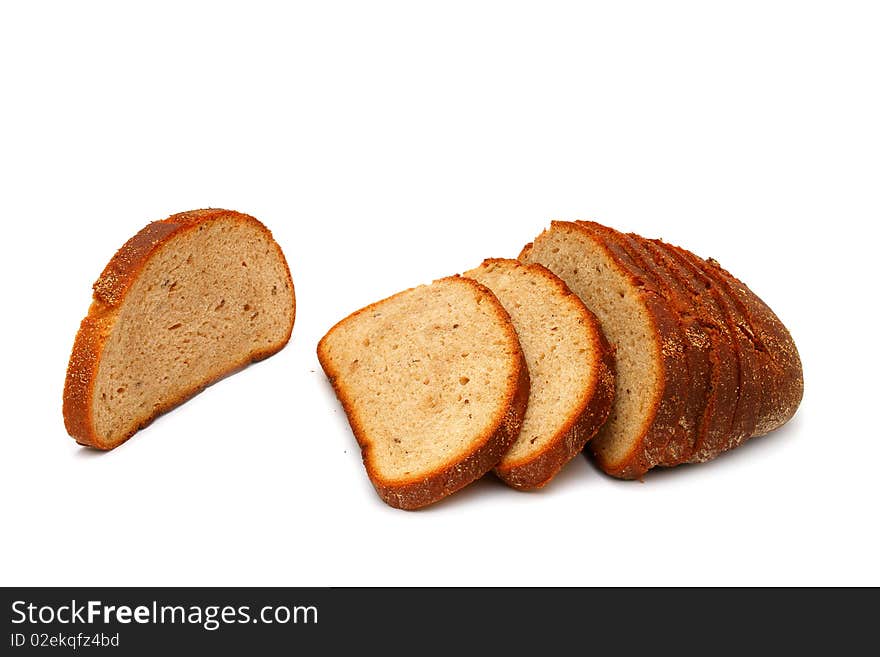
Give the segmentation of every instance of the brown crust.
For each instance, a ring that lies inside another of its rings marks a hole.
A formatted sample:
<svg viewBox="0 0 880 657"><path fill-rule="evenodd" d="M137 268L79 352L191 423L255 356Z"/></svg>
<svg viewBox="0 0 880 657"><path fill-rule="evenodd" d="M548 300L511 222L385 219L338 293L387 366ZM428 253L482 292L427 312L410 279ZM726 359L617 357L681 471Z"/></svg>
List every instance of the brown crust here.
<svg viewBox="0 0 880 657"><path fill-rule="evenodd" d="M649 414L645 431L622 459L614 463L605 462L595 448L590 449L594 455L596 462L603 471L612 476L627 479L641 478L648 470L660 462L670 436L675 432L684 411L684 402L688 389L683 347L676 317L670 312L665 302L654 290L646 289L644 283L629 270L604 240L587 226L574 222L553 221L550 228L571 227L585 234L604 250L607 256L630 281L631 285L640 291L639 295L653 323L658 340L655 346L660 366L660 382L662 393ZM527 247L523 253L528 256Z"/></svg>
<svg viewBox="0 0 880 657"><path fill-rule="evenodd" d="M541 451L510 465L494 467L494 472L504 483L521 490L528 490L544 487L569 462L579 453L605 422L611 410L614 394L614 361L613 352L604 335L595 316L558 276L542 265L535 263L530 264L508 259L486 259L481 265L496 263L513 263L537 273L557 288L562 296L572 298L584 323L589 329L593 337L592 349L597 358L578 410L570 415Z"/></svg>
<svg viewBox="0 0 880 657"><path fill-rule="evenodd" d="M627 243L639 257L643 267L653 271L660 282L679 316L685 340L686 352L690 378L690 393L686 406L688 415L685 422L690 439L686 450L659 464L665 466L675 466L690 460L696 449L707 408L714 407L717 397L713 384L718 375L719 364L714 353L715 340L704 324L704 314L701 304L691 293L688 287L676 274L668 263L649 241L633 233L627 236Z"/></svg>
<svg viewBox="0 0 880 657"><path fill-rule="evenodd" d="M88 315L83 319L75 339L67 371L63 395L63 416L67 432L81 445L100 447L99 439L94 430L92 411L92 393L97 375L101 352L115 320L116 314L103 312L97 303L93 303Z"/></svg>
<svg viewBox="0 0 880 657"><path fill-rule="evenodd" d="M738 366L737 395L729 417L730 421L729 430L716 441L707 441L700 452L694 456L693 462L701 462L714 458L723 452L741 443L753 434L761 391L761 383L758 378L754 353L743 329L744 319L737 309L732 299L700 265L700 259L692 253L679 247L658 241L669 252L678 257L721 308L735 352ZM727 406L720 403L716 412L725 413Z"/></svg>
<svg viewBox="0 0 880 657"><path fill-rule="evenodd" d="M752 332L751 338L761 364L761 377L764 392L757 414L753 435L761 436L783 425L793 417L803 397L803 369L798 350L788 330L770 307L742 282L720 266L713 258L704 262L703 269L714 278L731 296L738 304Z"/></svg>
<svg viewBox="0 0 880 657"><path fill-rule="evenodd" d="M639 242L628 235L594 222L577 222L603 233L610 247L635 276L644 282L646 289L651 289L661 299L665 300L670 313L678 319L678 335L684 350L683 362L688 391L684 401L684 413L680 421L672 430L658 466L674 466L687 461L694 450L699 424L706 402L709 373L709 342L701 328L694 320L693 302L680 291L677 282L656 266Z"/></svg>
<svg viewBox="0 0 880 657"><path fill-rule="evenodd" d="M677 280L692 300L696 310L697 321L710 341L710 377L706 405L700 418L695 446L689 459L691 463L704 460L709 452L709 445L719 445L728 440L733 415L738 396L739 378L739 362L729 325L719 301L697 280L697 275L687 263L665 248L662 242L639 238L658 263L662 263L670 276Z"/></svg>
<svg viewBox="0 0 880 657"><path fill-rule="evenodd" d="M94 285L93 303L82 323L75 339L67 371L63 397L63 416L67 431L79 444L106 450L117 446L164 413L183 403L210 385L252 363L266 358L280 351L290 339L295 318L295 297L290 326L284 339L277 345L254 353L240 362L234 363L216 376L156 409L133 430L121 439L105 444L95 432L92 411L92 395L103 349L114 327L120 308L129 290L151 257L163 246L175 237L206 221L222 218L230 218L252 224L265 233L277 250L285 268L292 295L295 295L292 278L283 253L266 227L254 217L234 211L219 209L204 209L175 214L163 220L150 223L124 244L111 259Z"/></svg>
<svg viewBox="0 0 880 657"><path fill-rule="evenodd" d="M388 300L411 291L411 288L371 304L353 313L334 325L319 342L317 348L318 359L346 414L355 437L361 449L363 461L369 478L381 499L393 507L408 510L418 509L441 500L476 480L494 467L517 437L524 417L529 395L530 383L527 366L516 334L508 314L492 292L476 281L456 275L435 281L457 280L474 287L492 304L503 323L507 335L518 348L514 370L510 378L502 412L486 435L478 437L472 450L458 459L416 479L388 481L383 479L376 470L370 458L370 442L356 416L353 403L338 380L338 375L326 351L326 341L337 327L362 313L369 312Z"/></svg>

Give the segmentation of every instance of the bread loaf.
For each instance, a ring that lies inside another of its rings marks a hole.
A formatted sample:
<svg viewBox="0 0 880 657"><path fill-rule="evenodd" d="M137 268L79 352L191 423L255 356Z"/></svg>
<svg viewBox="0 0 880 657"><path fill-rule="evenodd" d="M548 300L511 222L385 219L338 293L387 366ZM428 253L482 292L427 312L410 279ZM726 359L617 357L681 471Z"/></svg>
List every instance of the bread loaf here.
<svg viewBox="0 0 880 657"><path fill-rule="evenodd" d="M563 279L596 315L617 356L615 404L609 420L588 445L602 470L619 478L640 478L649 468L709 460L751 438L779 427L793 416L804 393L801 363L793 340L778 317L752 291L712 260L704 260L686 250L658 241L624 234L593 222L555 222L519 254L522 261L543 264Z"/></svg>

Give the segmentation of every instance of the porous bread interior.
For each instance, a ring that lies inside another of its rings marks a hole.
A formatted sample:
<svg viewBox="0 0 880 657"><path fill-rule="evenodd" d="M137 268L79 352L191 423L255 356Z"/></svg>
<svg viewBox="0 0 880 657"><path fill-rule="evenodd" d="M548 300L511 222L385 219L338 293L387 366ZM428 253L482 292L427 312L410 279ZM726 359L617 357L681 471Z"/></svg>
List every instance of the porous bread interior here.
<svg viewBox="0 0 880 657"><path fill-rule="evenodd" d="M589 325L581 303L572 295L566 295L563 288L547 276L514 261L493 260L463 274L480 282L493 292L508 312L519 338L530 375L531 385L527 408L519 436L498 465L503 469L529 462L546 449L573 418L582 412L593 385L595 359L593 327Z"/></svg>
<svg viewBox="0 0 880 657"><path fill-rule="evenodd" d="M256 354L278 348L290 329L294 307L293 294L280 250L267 233L251 223L227 218L209 220L170 239L153 254L127 293L101 358L92 399L96 435L109 446L123 439L160 410L190 394L236 365L244 365Z"/></svg>
<svg viewBox="0 0 880 657"><path fill-rule="evenodd" d="M523 256L525 262L538 262L557 274L597 317L608 341L615 347L616 373L614 403L609 418L591 442L591 447L603 461L611 467L624 461L645 435L653 419L653 412L662 394L659 370L658 338L648 310L630 281L596 241L583 230L563 224L556 224L536 238L530 251Z"/></svg>
<svg viewBox="0 0 880 657"><path fill-rule="evenodd" d="M321 349L329 363L353 426L362 444L373 474L388 482L414 480L463 459L490 439L507 409L518 375L519 345L508 321L486 291L463 279L442 279L430 285L417 287L368 307L336 325L325 338Z"/></svg>

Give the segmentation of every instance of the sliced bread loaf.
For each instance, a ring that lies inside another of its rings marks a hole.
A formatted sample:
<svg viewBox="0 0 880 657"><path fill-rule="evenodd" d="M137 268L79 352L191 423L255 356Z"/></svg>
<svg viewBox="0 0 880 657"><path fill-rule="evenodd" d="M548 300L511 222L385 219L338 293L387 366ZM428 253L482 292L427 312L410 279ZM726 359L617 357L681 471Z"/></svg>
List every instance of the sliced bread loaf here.
<svg viewBox="0 0 880 657"><path fill-rule="evenodd" d="M318 358L344 409L361 450L368 476L382 499L391 506L410 510L431 504L464 487L494 467L519 434L529 394L528 369L511 319L493 293L475 280L455 276L413 288L363 308L334 325L318 344Z"/></svg>
<svg viewBox="0 0 880 657"><path fill-rule="evenodd" d="M133 237L115 254L95 284L93 302L77 334L69 364L64 391L63 414L67 431L81 444L108 450L118 445L163 412L175 407L218 379L251 362L265 358L279 351L289 341L295 317L294 287L284 255L267 228L253 217L228 210L210 209L182 213L150 224Z"/></svg>
<svg viewBox="0 0 880 657"><path fill-rule="evenodd" d="M595 317L558 277L540 264L527 265L510 259L488 259L478 267L462 274L483 284L493 292L508 312L518 335L530 375L531 389L520 435L493 470L501 479L515 488L530 489L544 486L574 457L595 434L610 412L614 392L613 355Z"/></svg>
<svg viewBox="0 0 880 657"><path fill-rule="evenodd" d="M519 255L524 262L540 262L559 275L598 317L604 332L617 351L615 405L610 419L589 445L601 469L617 477L638 477L648 468L709 460L755 436L779 427L793 416L803 395L803 377L797 348L781 321L752 291L712 260L704 260L684 249L631 234L627 235L593 222L555 222Z"/></svg>
<svg viewBox="0 0 880 657"><path fill-rule="evenodd" d="M608 340L616 350L616 382L615 399L610 418L588 445L604 472L622 478L638 478L662 460L667 443L676 432L684 412L684 403L688 388L683 347L677 319L661 296L628 268L595 233L582 224L556 221L520 253L520 261L543 264L562 279L596 315Z"/></svg>

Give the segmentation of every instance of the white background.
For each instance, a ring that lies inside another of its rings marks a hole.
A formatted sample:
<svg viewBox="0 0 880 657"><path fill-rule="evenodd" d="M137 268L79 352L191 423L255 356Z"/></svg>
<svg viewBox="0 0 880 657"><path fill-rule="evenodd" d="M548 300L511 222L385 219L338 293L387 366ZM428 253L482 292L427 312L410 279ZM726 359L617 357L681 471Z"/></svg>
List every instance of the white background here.
<svg viewBox="0 0 880 657"><path fill-rule="evenodd" d="M0 16L0 186L2 233L3 324L0 584L9 585L354 585L880 584L877 474L876 223L880 216L880 26L875 2L459 3L142 3L4 3ZM472 267L486 257L513 256L553 218L593 218L621 229L670 240L720 260L775 308L796 339L805 365L806 396L791 424L709 464L649 473L644 483L615 481L579 457L543 492L518 493L489 478L427 510L408 514L383 505L366 479L356 444L315 356L316 341L341 316L401 289ZM114 251L148 221L199 207L226 207L254 214L271 228L290 261L299 304L293 338L284 352L210 388L109 454L80 448L63 431L61 395L72 340L90 300L90 286Z"/></svg>

